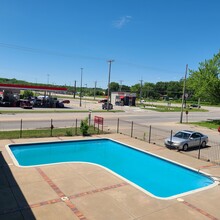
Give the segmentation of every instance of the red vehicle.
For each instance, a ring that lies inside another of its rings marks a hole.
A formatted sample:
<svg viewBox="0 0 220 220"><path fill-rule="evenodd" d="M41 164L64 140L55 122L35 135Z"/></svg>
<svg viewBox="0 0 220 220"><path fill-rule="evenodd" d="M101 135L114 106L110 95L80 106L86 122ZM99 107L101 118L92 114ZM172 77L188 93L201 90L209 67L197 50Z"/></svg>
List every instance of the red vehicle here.
<svg viewBox="0 0 220 220"><path fill-rule="evenodd" d="M63 100L62 103L69 104L70 102L70 100Z"/></svg>

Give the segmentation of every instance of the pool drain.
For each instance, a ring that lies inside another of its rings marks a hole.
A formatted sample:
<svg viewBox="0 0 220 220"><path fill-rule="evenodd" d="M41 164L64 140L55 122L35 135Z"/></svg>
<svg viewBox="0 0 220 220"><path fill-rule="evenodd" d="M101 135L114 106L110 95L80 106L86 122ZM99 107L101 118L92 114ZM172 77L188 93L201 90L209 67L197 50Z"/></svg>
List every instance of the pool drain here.
<svg viewBox="0 0 220 220"><path fill-rule="evenodd" d="M70 199L67 197L61 197L62 202L63 201L66 201Z"/></svg>

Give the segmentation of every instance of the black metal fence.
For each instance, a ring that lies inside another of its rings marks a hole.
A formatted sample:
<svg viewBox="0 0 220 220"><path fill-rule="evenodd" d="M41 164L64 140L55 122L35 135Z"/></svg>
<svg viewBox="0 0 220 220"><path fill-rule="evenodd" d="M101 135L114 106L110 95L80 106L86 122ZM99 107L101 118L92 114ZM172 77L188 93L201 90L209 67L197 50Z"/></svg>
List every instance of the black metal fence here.
<svg viewBox="0 0 220 220"><path fill-rule="evenodd" d="M85 119L86 118L82 119L62 120L58 119L38 120L27 120L23 119L4 122L4 121L0 122L0 137L1 139L8 138L16 138L39 137L43 137L64 135L69 136L81 135L80 127L81 121ZM88 118L89 132L92 134L99 134L103 132L104 132L104 127L102 125L98 124L95 125L93 120L90 118ZM6 130L7 134L3 132ZM7 133L9 133L10 131L11 135Z"/></svg>
<svg viewBox="0 0 220 220"><path fill-rule="evenodd" d="M96 126L96 129L98 129L98 133L106 132L115 133L119 133L153 144L160 146L165 147L164 142L165 138L169 137L177 131L173 130L168 130L162 129L156 126L138 124L132 121L127 121L115 118L117 119L104 119L104 126ZM59 119L38 120L29 120L21 119L13 122L13 130L10 126L10 122L0 122L0 131L16 130L19 131L18 139L19 137L23 137L23 133L27 130L50 129L50 135L53 136L53 130L58 128L62 128L71 129L72 135L77 135L80 125L81 119L77 119L67 120L63 121ZM220 143L218 143L209 139L208 147L202 148L196 148L183 152L189 155L201 159L212 162L216 164L220 164ZM94 127L94 120L89 117L89 124Z"/></svg>
<svg viewBox="0 0 220 220"><path fill-rule="evenodd" d="M119 119L118 119L113 122L116 124L116 128L112 127L112 125L113 121L105 121L105 128L110 131L130 136L130 137L138 139L153 144L160 146L165 147L164 142L165 139L171 136L178 131L172 130L168 130L162 129L158 127L149 125L150 126L135 123L132 121L126 121ZM209 139L209 143L208 144L205 148L197 147L188 150L184 152L185 154L201 159L215 163L220 165L220 143L218 143Z"/></svg>

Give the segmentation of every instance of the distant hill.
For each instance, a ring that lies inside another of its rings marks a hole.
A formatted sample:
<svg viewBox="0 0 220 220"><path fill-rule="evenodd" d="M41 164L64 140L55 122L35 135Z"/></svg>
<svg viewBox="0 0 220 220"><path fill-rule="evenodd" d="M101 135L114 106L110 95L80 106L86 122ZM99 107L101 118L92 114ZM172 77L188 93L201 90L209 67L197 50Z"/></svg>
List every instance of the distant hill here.
<svg viewBox="0 0 220 220"><path fill-rule="evenodd" d="M6 78L0 78L0 83L9 84L14 84L27 85L31 85L46 86L55 86L53 85L51 85L39 83L32 83L22 80L18 80L14 78L10 79ZM58 87L67 87L65 86L64 86L56 85Z"/></svg>
<svg viewBox="0 0 220 220"><path fill-rule="evenodd" d="M4 78L0 78L0 83L11 84L20 84L25 85L29 84L30 86L31 83L21 80L18 80L14 78L12 79Z"/></svg>
<svg viewBox="0 0 220 220"><path fill-rule="evenodd" d="M32 83L22 80L18 80L14 78L10 79L6 78L0 78L0 83L9 84L13 84L28 85L44 86L51 86L51 87L55 85L48 84L36 83ZM56 87L68 88L67 89L67 93L73 93L74 89L74 87L73 86L61 85L56 85ZM98 90L102 91L104 90L100 88L96 88L98 93ZM80 91L80 87L77 87L76 90L78 92ZM93 95L93 90L92 93ZM88 87L87 89L89 89Z"/></svg>

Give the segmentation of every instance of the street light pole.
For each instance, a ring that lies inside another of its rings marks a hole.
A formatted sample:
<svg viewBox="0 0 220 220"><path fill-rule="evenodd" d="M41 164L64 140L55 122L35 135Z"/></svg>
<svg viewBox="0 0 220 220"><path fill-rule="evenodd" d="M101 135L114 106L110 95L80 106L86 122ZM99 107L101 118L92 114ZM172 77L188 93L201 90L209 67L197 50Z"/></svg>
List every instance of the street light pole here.
<svg viewBox="0 0 220 220"><path fill-rule="evenodd" d="M94 99L95 101L96 93L96 89L97 81L95 81L94 94Z"/></svg>
<svg viewBox="0 0 220 220"><path fill-rule="evenodd" d="M183 108L185 96L186 81L186 80L188 68L188 64L187 63L186 68L184 80L183 89L182 101L181 110L180 123L182 123L183 113Z"/></svg>
<svg viewBox="0 0 220 220"><path fill-rule="evenodd" d="M84 94L86 97L87 89L87 84L85 84ZM86 107L86 98L85 100L85 109Z"/></svg>
<svg viewBox="0 0 220 220"><path fill-rule="evenodd" d="M140 102L141 104L142 96L142 84L143 80L141 78L140 83Z"/></svg>
<svg viewBox="0 0 220 220"><path fill-rule="evenodd" d="M115 61L113 60L109 60L106 62L109 62L109 69L108 82L108 93L107 106L107 111L109 111L109 103L110 89L110 83L111 69L111 63Z"/></svg>
<svg viewBox="0 0 220 220"><path fill-rule="evenodd" d="M75 79L74 86L74 96L73 96L75 100L76 92L76 81Z"/></svg>
<svg viewBox="0 0 220 220"><path fill-rule="evenodd" d="M81 68L81 80L80 93L80 108L82 105L82 78L83 72L83 68Z"/></svg>

